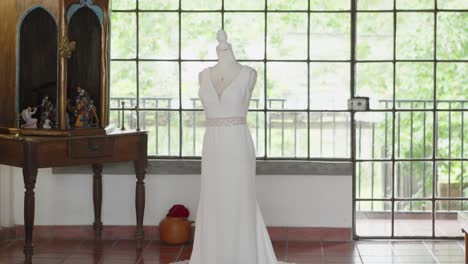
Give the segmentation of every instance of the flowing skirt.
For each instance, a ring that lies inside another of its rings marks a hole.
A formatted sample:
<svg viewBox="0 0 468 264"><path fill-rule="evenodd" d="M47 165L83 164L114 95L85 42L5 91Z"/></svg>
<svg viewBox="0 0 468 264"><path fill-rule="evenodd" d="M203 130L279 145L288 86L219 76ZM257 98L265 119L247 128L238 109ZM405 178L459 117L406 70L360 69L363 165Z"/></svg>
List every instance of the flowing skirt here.
<svg viewBox="0 0 468 264"><path fill-rule="evenodd" d="M191 259L177 263L201 264L272 264L283 263L277 261L256 197L255 177L256 173L256 160L255 149L249 129L246 125L236 125L232 126L207 127L203 140L201 186L200 199L197 212L194 242Z"/></svg>

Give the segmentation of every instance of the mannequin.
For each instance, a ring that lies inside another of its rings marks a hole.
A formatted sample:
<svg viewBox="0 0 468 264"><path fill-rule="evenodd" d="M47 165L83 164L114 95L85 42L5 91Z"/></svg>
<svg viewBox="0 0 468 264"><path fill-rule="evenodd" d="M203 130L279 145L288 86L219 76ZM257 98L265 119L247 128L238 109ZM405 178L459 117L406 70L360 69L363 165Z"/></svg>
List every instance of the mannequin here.
<svg viewBox="0 0 468 264"><path fill-rule="evenodd" d="M243 65L237 61L233 52L231 44L227 42L227 34L223 29L219 29L217 33L217 40L219 44L216 48L217 55L218 61L215 65L209 68L210 77L216 91L219 97L221 97L225 89L234 81L241 71ZM256 73L257 72L253 71L255 76L251 79L250 88L252 91L255 86L256 77Z"/></svg>
<svg viewBox="0 0 468 264"><path fill-rule="evenodd" d="M257 75L256 71L250 67L239 63L234 56L231 46L227 41L227 35L223 30L219 30L217 34L218 45L217 50L218 62L213 66L203 70L199 75L200 81L199 97L203 104L206 120L206 127L203 139L200 198L197 215L193 249L189 260L176 263L181 264L287 264L283 262L278 262L257 201L255 184L256 162L255 148L250 131L247 125L248 110Z"/></svg>

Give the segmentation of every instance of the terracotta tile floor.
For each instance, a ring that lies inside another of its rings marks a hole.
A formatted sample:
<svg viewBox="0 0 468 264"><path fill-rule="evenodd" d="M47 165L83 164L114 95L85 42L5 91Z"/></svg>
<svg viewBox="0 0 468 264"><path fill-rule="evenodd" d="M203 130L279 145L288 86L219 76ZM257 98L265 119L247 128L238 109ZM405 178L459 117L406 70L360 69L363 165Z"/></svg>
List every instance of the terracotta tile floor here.
<svg viewBox="0 0 468 264"><path fill-rule="evenodd" d="M423 263L452 264L464 264L464 244L463 240L426 241L373 241L369 240L348 243L338 242L290 241L274 241L273 245L279 260L294 262L298 264L312 263L371 264L402 263L413 264ZM136 245L134 241L128 240L111 240L99 242L91 241L76 241L56 240L54 241L40 241L36 242L35 254L33 258L33 264L103 264L107 263L118 264L128 263L147 264L164 264L174 261L186 259L190 256L191 245L173 246L165 245L155 241L146 241L142 255L137 254L135 249ZM0 264L12 264L23 263L22 241L0 241Z"/></svg>

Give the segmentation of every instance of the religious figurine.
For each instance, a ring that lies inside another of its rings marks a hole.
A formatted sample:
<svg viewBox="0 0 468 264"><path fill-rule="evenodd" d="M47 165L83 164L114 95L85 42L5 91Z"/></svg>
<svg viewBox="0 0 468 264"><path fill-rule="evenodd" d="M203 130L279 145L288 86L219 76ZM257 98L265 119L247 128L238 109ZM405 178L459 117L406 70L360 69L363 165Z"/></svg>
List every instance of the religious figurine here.
<svg viewBox="0 0 468 264"><path fill-rule="evenodd" d="M77 94L75 98L75 103L74 107L68 99L67 104L67 109L73 113L73 117L70 122L73 126L78 128L85 127L98 127L99 121L96 108L94 104L94 101L87 92L78 85L76 88Z"/></svg>
<svg viewBox="0 0 468 264"><path fill-rule="evenodd" d="M77 93L77 96L75 98L75 104L79 104L78 103L85 95L86 91L79 86L81 85L77 85L76 89Z"/></svg>
<svg viewBox="0 0 468 264"><path fill-rule="evenodd" d="M37 128L37 119L32 117L37 111L37 107L31 108L32 107L28 107L21 112L21 116L23 120L26 123L21 126L23 128Z"/></svg>
<svg viewBox="0 0 468 264"><path fill-rule="evenodd" d="M50 128L53 126L53 122L55 119L55 109L54 111L53 105L49 99L50 98L46 95L43 99L41 105L41 114L40 118L41 120L40 125L44 128Z"/></svg>
<svg viewBox="0 0 468 264"><path fill-rule="evenodd" d="M52 128L50 124L52 122L48 119L47 118L44 122L43 127L45 129L51 129Z"/></svg>
<svg viewBox="0 0 468 264"><path fill-rule="evenodd" d="M90 123L92 127L98 127L99 125L99 119L97 114L97 110L94 104L94 100L90 100L89 109L88 114Z"/></svg>
<svg viewBox="0 0 468 264"><path fill-rule="evenodd" d="M79 94L76 98L75 112L76 118L75 123L75 127L86 127L88 123L88 111L87 106L88 102L87 101L87 97L83 97ZM85 92L81 89L80 88L80 93L81 91Z"/></svg>

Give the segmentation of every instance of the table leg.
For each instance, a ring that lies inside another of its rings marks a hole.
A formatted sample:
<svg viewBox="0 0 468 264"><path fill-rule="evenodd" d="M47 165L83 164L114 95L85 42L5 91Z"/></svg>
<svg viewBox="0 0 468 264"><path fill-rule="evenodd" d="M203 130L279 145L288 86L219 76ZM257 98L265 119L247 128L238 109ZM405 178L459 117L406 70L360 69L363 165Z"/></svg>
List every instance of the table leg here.
<svg viewBox="0 0 468 264"><path fill-rule="evenodd" d="M25 263L32 263L32 258L33 252L34 247L32 241L33 231L35 212L35 192L34 192L37 176L38 170L36 160L35 145L28 143L24 145L24 154L23 177L25 187L24 204L24 218L25 240L24 249L23 249L25 256Z"/></svg>
<svg viewBox="0 0 468 264"><path fill-rule="evenodd" d="M102 164L93 164L92 167L94 175L93 176L93 197L94 211L95 221L93 227L94 227L95 239L101 239L102 227L101 215L102 201L102 171L103 167Z"/></svg>
<svg viewBox="0 0 468 264"><path fill-rule="evenodd" d="M143 223L145 204L145 182L144 182L146 171L146 160L138 160L134 162L134 166L137 180L136 185L135 205L136 209L136 215L137 225L136 229L137 249L141 249L142 248L144 236Z"/></svg>
<svg viewBox="0 0 468 264"><path fill-rule="evenodd" d="M464 234L465 248L465 264L468 264L468 233L465 232Z"/></svg>

